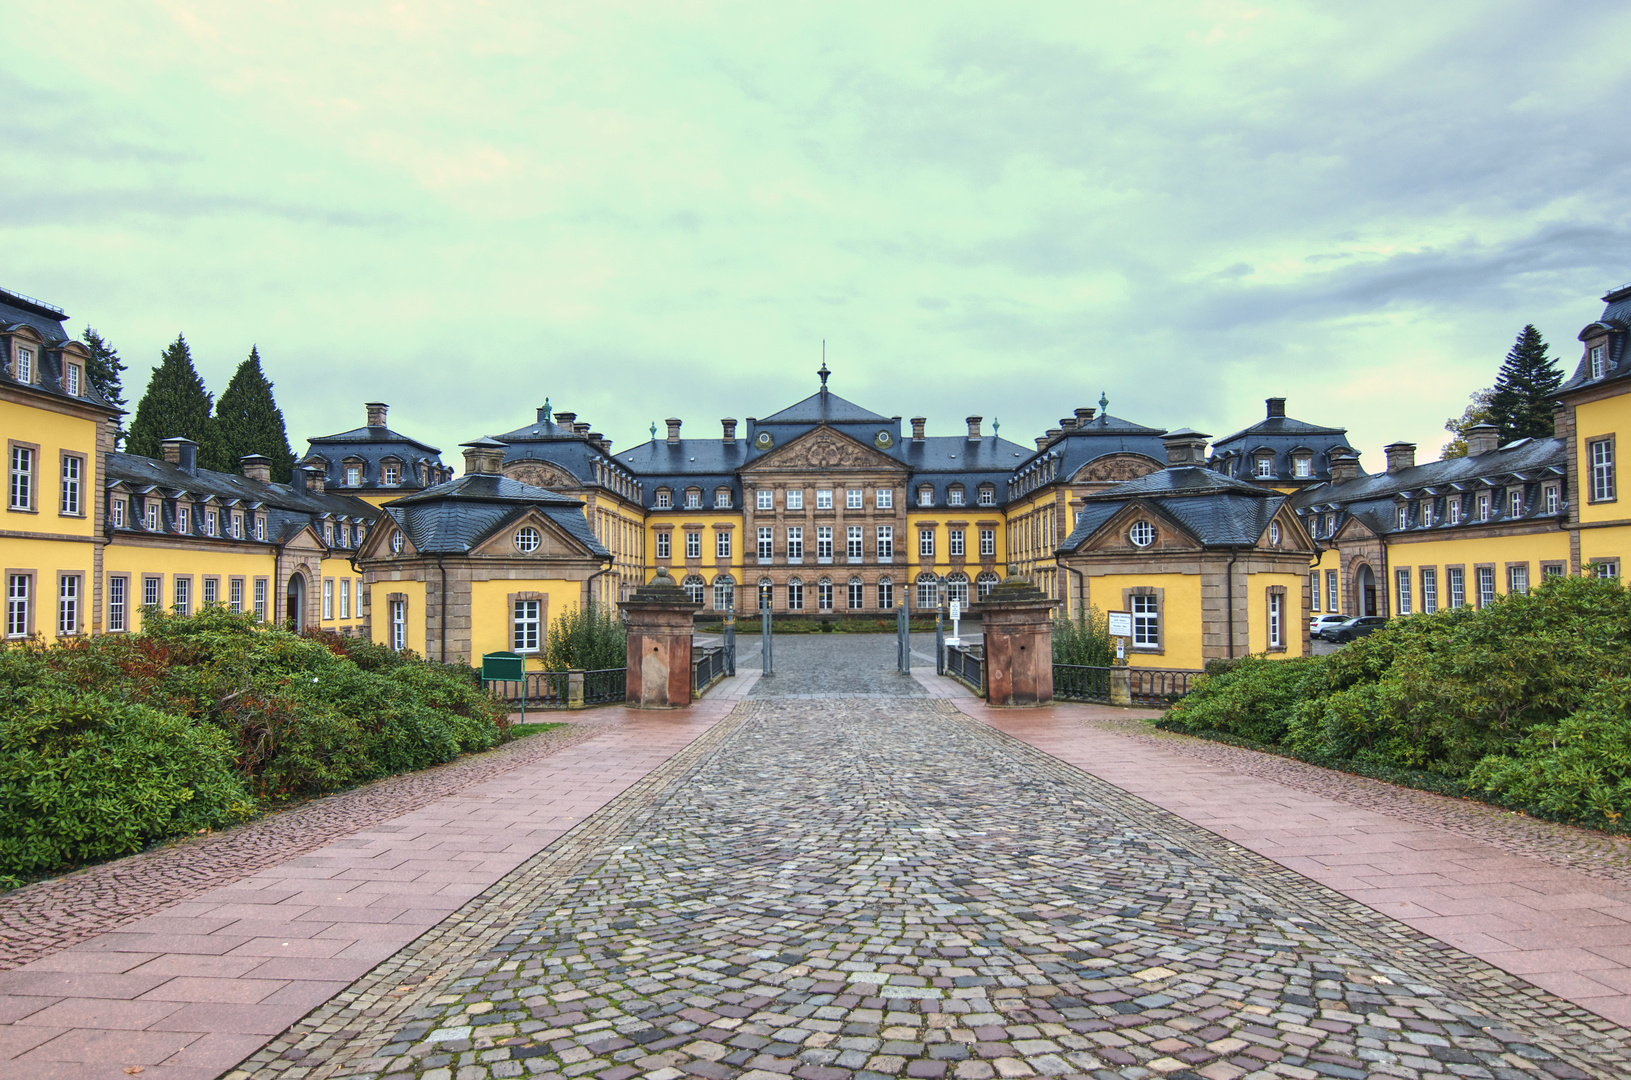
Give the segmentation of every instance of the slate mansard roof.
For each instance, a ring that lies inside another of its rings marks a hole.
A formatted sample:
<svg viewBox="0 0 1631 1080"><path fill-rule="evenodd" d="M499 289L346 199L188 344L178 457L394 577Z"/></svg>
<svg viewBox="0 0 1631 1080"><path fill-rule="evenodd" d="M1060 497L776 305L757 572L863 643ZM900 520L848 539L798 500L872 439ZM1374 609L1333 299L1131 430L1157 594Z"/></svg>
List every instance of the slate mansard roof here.
<svg viewBox="0 0 1631 1080"><path fill-rule="evenodd" d="M1585 341L1607 335L1605 373L1601 379L1592 379L1589 350L1582 357L1572 377L1567 380L1558 391L1562 394L1596 385L1609 383L1631 376L1631 298L1631 283L1604 295L1605 308L1598 320L1584 328L1579 335L1580 340Z"/></svg>
<svg viewBox="0 0 1631 1080"><path fill-rule="evenodd" d="M1136 501L1151 501L1206 547L1240 547L1256 545L1276 513L1288 502L1290 497L1214 473L1203 466L1180 466L1167 468L1087 496L1073 531L1059 546L1061 553L1073 552L1124 508Z"/></svg>
<svg viewBox="0 0 1631 1080"><path fill-rule="evenodd" d="M1286 416L1283 398L1269 398L1266 418L1212 444L1212 467L1231 476L1252 475L1255 460L1264 450L1272 456L1275 480L1328 480L1331 451L1340 448L1358 455L1347 438L1346 429L1312 424ZM1294 458L1301 453L1310 456L1312 477L1297 478L1294 471Z"/></svg>
<svg viewBox="0 0 1631 1080"><path fill-rule="evenodd" d="M412 491L427 486L421 481L420 466L426 467L432 483L439 481L445 473L438 449L395 431L380 422L332 435L308 438L308 452L299 460L301 464L319 463L324 467L327 485L351 491ZM344 485L344 465L346 461L361 462L361 483L353 487ZM383 482L383 463L394 461L402 466L399 482L393 486Z"/></svg>
<svg viewBox="0 0 1631 1080"><path fill-rule="evenodd" d="M584 502L491 473L468 474L386 504L384 511L400 527L418 552L428 554L466 554L510 522L519 519L535 509L579 541L595 556L610 558L610 552L596 539L582 511Z"/></svg>
<svg viewBox="0 0 1631 1080"><path fill-rule="evenodd" d="M111 414L118 414L120 410L100 395L82 372L79 395L68 394L62 384L62 349L71 342L62 325L69 317L61 309L18 293L0 290L0 336L7 345L0 360L0 383L21 387L12 376L10 342L11 336L26 327L38 334L42 343L37 361L39 370L37 380L26 385L27 389L99 408Z"/></svg>

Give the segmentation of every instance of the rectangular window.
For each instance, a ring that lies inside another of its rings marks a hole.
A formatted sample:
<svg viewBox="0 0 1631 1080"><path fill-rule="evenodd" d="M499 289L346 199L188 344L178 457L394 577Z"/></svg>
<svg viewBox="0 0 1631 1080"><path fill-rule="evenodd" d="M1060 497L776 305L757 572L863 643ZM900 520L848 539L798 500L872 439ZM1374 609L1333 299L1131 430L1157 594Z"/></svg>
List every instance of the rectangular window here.
<svg viewBox="0 0 1631 1080"><path fill-rule="evenodd" d="M1486 608L1493 604L1496 598L1495 572L1493 567L1477 567L1476 571L1479 597L1479 608Z"/></svg>
<svg viewBox="0 0 1631 1080"><path fill-rule="evenodd" d="M173 609L177 614L184 615L191 614L191 577L178 575L174 578L173 601Z"/></svg>
<svg viewBox="0 0 1631 1080"><path fill-rule="evenodd" d="M817 583L817 606L819 611L831 611L833 606L833 587L830 581L824 579Z"/></svg>
<svg viewBox="0 0 1631 1080"><path fill-rule="evenodd" d="M1160 644L1158 597L1151 595L1135 595L1130 598L1133 621L1133 643L1136 648L1158 648Z"/></svg>
<svg viewBox="0 0 1631 1080"><path fill-rule="evenodd" d="M356 487L360 485L361 477L361 469L357 466L346 466L344 471L345 479L345 485L348 487Z"/></svg>
<svg viewBox="0 0 1631 1080"><path fill-rule="evenodd" d="M892 488L882 488L876 490L875 496L876 506L879 509L891 509L893 505L893 492Z"/></svg>
<svg viewBox="0 0 1631 1080"><path fill-rule="evenodd" d="M219 579L215 577L205 577L202 583L203 589L202 602L205 607L215 606L219 601Z"/></svg>
<svg viewBox="0 0 1631 1080"><path fill-rule="evenodd" d="M756 491L756 508L759 510L770 510L774 509L774 494L772 490L766 489L760 489Z"/></svg>
<svg viewBox="0 0 1631 1080"><path fill-rule="evenodd" d="M718 531L716 535L716 559L731 559L732 549L731 540L732 534L728 531Z"/></svg>
<svg viewBox="0 0 1631 1080"><path fill-rule="evenodd" d="M259 621L265 621L267 613L267 590L268 584L266 579L256 579L253 588L253 607L255 619Z"/></svg>
<svg viewBox="0 0 1631 1080"><path fill-rule="evenodd" d="M11 448L10 461L10 488L9 507L14 510L33 510L33 485L34 451L28 448L15 446Z"/></svg>
<svg viewBox="0 0 1631 1080"><path fill-rule="evenodd" d="M846 556L849 561L860 561L863 557L863 530L861 526L846 526Z"/></svg>
<svg viewBox="0 0 1631 1080"><path fill-rule="evenodd" d="M685 553L687 558L694 559L700 558L700 532L690 531L685 533Z"/></svg>
<svg viewBox="0 0 1631 1080"><path fill-rule="evenodd" d="M400 481L400 467L393 464L387 464L382 467L382 477L384 485L397 485Z"/></svg>
<svg viewBox="0 0 1631 1080"><path fill-rule="evenodd" d="M818 489L816 492L816 509L833 509L833 491Z"/></svg>
<svg viewBox="0 0 1631 1080"><path fill-rule="evenodd" d="M846 509L863 509L863 493L862 489L846 489Z"/></svg>
<svg viewBox="0 0 1631 1080"><path fill-rule="evenodd" d="M63 456L62 461L61 490L61 514L77 516L82 513L81 499L83 459L76 456Z"/></svg>
<svg viewBox="0 0 1631 1080"><path fill-rule="evenodd" d="M71 635L79 632L80 624L79 610L80 600L81 578L76 575L64 575L59 580L59 601L57 619L57 635Z"/></svg>
<svg viewBox="0 0 1631 1080"><path fill-rule="evenodd" d="M392 649L399 652L406 650L406 601L402 599L392 599L390 603L390 640Z"/></svg>
<svg viewBox="0 0 1631 1080"><path fill-rule="evenodd" d="M1271 458L1263 457L1256 460L1256 470L1255 474L1257 478L1272 478L1274 474L1273 469L1273 462Z"/></svg>
<svg viewBox="0 0 1631 1080"><path fill-rule="evenodd" d="M1336 569L1326 570L1326 587L1327 603L1326 612L1331 613L1339 613L1340 587L1339 573Z"/></svg>
<svg viewBox="0 0 1631 1080"><path fill-rule="evenodd" d="M1429 498L1421 503L1421 523L1423 527L1430 527L1432 524L1432 518L1433 502Z"/></svg>
<svg viewBox="0 0 1631 1080"><path fill-rule="evenodd" d="M948 492L948 504L952 506L960 506L964 505L963 489L959 487L952 487Z"/></svg>
<svg viewBox="0 0 1631 1080"><path fill-rule="evenodd" d="M325 521L323 530L324 534L324 542L326 546L333 546L334 542L334 530L332 521Z"/></svg>
<svg viewBox="0 0 1631 1080"><path fill-rule="evenodd" d="M108 601L107 622L109 632L122 632L126 630L126 618L128 578L121 576L110 576L107 580Z"/></svg>
<svg viewBox="0 0 1631 1080"><path fill-rule="evenodd" d="M80 396L80 369L78 365L66 364L64 368L64 392L71 396Z"/></svg>
<svg viewBox="0 0 1631 1080"><path fill-rule="evenodd" d="M231 516L231 534L234 539L241 539L243 535L243 514L234 512Z"/></svg>
<svg viewBox="0 0 1631 1080"><path fill-rule="evenodd" d="M964 538L965 530L957 528L948 530L948 550L950 556L963 556L965 552Z"/></svg>
<svg viewBox="0 0 1631 1080"><path fill-rule="evenodd" d="M148 607L157 607L161 604L162 582L162 576L143 576L143 586L142 605Z"/></svg>
<svg viewBox="0 0 1631 1080"><path fill-rule="evenodd" d="M1508 585L1507 593L1521 595L1527 594L1528 588L1528 564L1520 564L1507 567Z"/></svg>
<svg viewBox="0 0 1631 1080"><path fill-rule="evenodd" d="M979 529L979 554L983 557L990 557L995 555L995 529Z"/></svg>
<svg viewBox="0 0 1631 1080"><path fill-rule="evenodd" d="M23 638L28 636L30 624L31 576L26 574L9 574L8 579L6 619L6 638Z"/></svg>
<svg viewBox="0 0 1631 1080"><path fill-rule="evenodd" d="M785 494L786 509L791 510L802 510L804 506L804 502L803 497L804 493L802 489L796 489L794 490L788 490Z"/></svg>
<svg viewBox="0 0 1631 1080"><path fill-rule="evenodd" d="M1481 522L1489 520L1490 516L1491 500L1489 493L1479 493L1476 497L1476 520Z"/></svg>
<svg viewBox="0 0 1631 1080"><path fill-rule="evenodd" d="M795 580L787 585L787 606L790 611L802 611L804 607L804 588L802 583Z"/></svg>
<svg viewBox="0 0 1631 1080"><path fill-rule="evenodd" d="M849 610L858 610L864 606L864 583L859 580L852 580L847 586L847 601Z"/></svg>
<svg viewBox="0 0 1631 1080"><path fill-rule="evenodd" d="M987 507L994 506L995 501L994 494L994 489L989 487L981 487L978 492L978 505Z"/></svg>
<svg viewBox="0 0 1631 1080"><path fill-rule="evenodd" d="M883 610L893 610L893 588L891 580L885 579L878 582L877 589L878 609Z"/></svg>
<svg viewBox="0 0 1631 1080"><path fill-rule="evenodd" d="M656 492L655 503L656 508L661 509L668 509L671 505L671 494L668 490L664 489Z"/></svg>
<svg viewBox="0 0 1631 1080"><path fill-rule="evenodd" d="M1409 509L1408 505L1400 505L1397 509L1396 519L1398 530L1406 530L1409 526Z"/></svg>
<svg viewBox="0 0 1631 1080"><path fill-rule="evenodd" d="M773 527L762 526L757 528L757 558L761 561L770 561L773 557Z"/></svg>
<svg viewBox="0 0 1631 1080"><path fill-rule="evenodd" d="M112 502L112 506L113 528L123 528L125 523L125 500L116 498Z"/></svg>
<svg viewBox="0 0 1631 1080"><path fill-rule="evenodd" d="M1327 538L1334 534L1335 520L1335 514L1324 514L1323 533Z"/></svg>
<svg viewBox="0 0 1631 1080"><path fill-rule="evenodd" d="M876 531L877 547L877 556L880 562L885 562L893 560L893 526L878 526Z"/></svg>
<svg viewBox="0 0 1631 1080"><path fill-rule="evenodd" d="M917 607L921 610L931 610L937 608L939 604L939 595L938 581L930 574L919 578L917 582Z"/></svg>
<svg viewBox="0 0 1631 1080"><path fill-rule="evenodd" d="M722 488L716 490L716 508L729 508L731 505L730 490Z"/></svg>
<svg viewBox="0 0 1631 1080"><path fill-rule="evenodd" d="M1590 347L1589 353L1590 367L1590 379L1602 379L1606 372L1606 354L1605 347L1601 345Z"/></svg>
<svg viewBox="0 0 1631 1080"><path fill-rule="evenodd" d="M1560 488L1553 483L1542 488L1545 507L1545 512L1549 515L1554 515L1560 512Z"/></svg>
<svg viewBox="0 0 1631 1080"><path fill-rule="evenodd" d="M657 558L667 559L671 557L671 536L667 531L655 533L655 554Z"/></svg>
<svg viewBox="0 0 1631 1080"><path fill-rule="evenodd" d="M1294 461L1294 477L1299 478L1311 478L1311 460L1306 457L1297 457Z"/></svg>
<svg viewBox="0 0 1631 1080"><path fill-rule="evenodd" d="M1449 608L1458 609L1465 605L1465 592L1464 571L1460 568L1447 568L1447 581L1449 593Z"/></svg>
<svg viewBox="0 0 1631 1080"><path fill-rule="evenodd" d="M1436 568L1424 568L1420 571L1421 583L1421 608L1424 613L1434 613L1437 609L1437 589Z"/></svg>
<svg viewBox="0 0 1631 1080"><path fill-rule="evenodd" d="M929 507L933 505L934 500L932 487L925 485L919 490L919 506L924 507Z"/></svg>
<svg viewBox="0 0 1631 1080"><path fill-rule="evenodd" d="M1565 572L1564 564L1560 563L1544 563L1540 566L1543 579L1564 576Z"/></svg>
<svg viewBox="0 0 1631 1080"><path fill-rule="evenodd" d="M1599 560L1591 563L1591 568L1597 578L1618 578L1618 560Z"/></svg>
<svg viewBox="0 0 1631 1080"><path fill-rule="evenodd" d="M685 506L689 509L697 509L701 507L701 491L692 489L686 492Z"/></svg>
<svg viewBox="0 0 1631 1080"><path fill-rule="evenodd" d="M190 517L188 508L177 503L176 513L177 531L186 535L189 531Z"/></svg>
<svg viewBox="0 0 1631 1080"><path fill-rule="evenodd" d="M338 617L343 620L351 618L351 579L339 579L339 612Z"/></svg>
<svg viewBox="0 0 1631 1080"><path fill-rule="evenodd" d="M1593 502L1615 500L1614 446L1612 440L1604 439L1589 443L1590 463L1590 486Z"/></svg>
<svg viewBox="0 0 1631 1080"><path fill-rule="evenodd" d="M787 557L790 562L801 562L803 555L803 532L802 527L787 527Z"/></svg>
<svg viewBox="0 0 1631 1080"><path fill-rule="evenodd" d="M933 528L923 528L919 530L920 544L920 557L931 557L935 555L935 536Z"/></svg>
<svg viewBox="0 0 1631 1080"><path fill-rule="evenodd" d="M514 601L512 627L512 649L518 653L537 653L540 647L540 613L541 601L536 599L520 599Z"/></svg>
<svg viewBox="0 0 1631 1080"><path fill-rule="evenodd" d="M728 610L732 606L734 597L734 583L728 578L723 577L716 580L713 587L714 609L720 611Z"/></svg>
<svg viewBox="0 0 1631 1080"><path fill-rule="evenodd" d="M831 526L817 526L816 531L817 548L816 555L818 563L831 563L833 555L833 531Z"/></svg>
<svg viewBox="0 0 1631 1080"><path fill-rule="evenodd" d="M258 541L264 541L265 537L265 516L257 515L254 520L254 538Z"/></svg>
<svg viewBox="0 0 1631 1080"><path fill-rule="evenodd" d="M230 578L229 583L229 610L235 613L243 612L244 596L244 578Z"/></svg>
<svg viewBox="0 0 1631 1080"><path fill-rule="evenodd" d="M16 350L16 359L14 371L16 380L23 383L32 383L34 379L34 355L32 350L19 346Z"/></svg>
<svg viewBox="0 0 1631 1080"><path fill-rule="evenodd" d="M1461 501L1459 497L1448 499L1446 507L1447 511L1447 521L1451 526L1460 524L1461 510Z"/></svg>
<svg viewBox="0 0 1631 1080"><path fill-rule="evenodd" d="M206 534L213 537L218 535L218 526L219 518L218 511L209 508L206 512L205 530Z"/></svg>
<svg viewBox="0 0 1631 1080"><path fill-rule="evenodd" d="M1399 615L1406 615L1411 614L1411 577L1409 569L1396 569L1396 610Z"/></svg>
<svg viewBox="0 0 1631 1080"><path fill-rule="evenodd" d="M1523 493L1521 488L1516 488L1509 491L1508 506L1508 514L1512 517L1521 517L1524 511L1523 500Z"/></svg>
<svg viewBox="0 0 1631 1080"><path fill-rule="evenodd" d="M334 579L325 577L322 581L322 593L321 616L324 621L331 621L334 617Z"/></svg>
<svg viewBox="0 0 1631 1080"><path fill-rule="evenodd" d="M1268 624L1267 628L1268 644L1270 648L1284 648L1284 639L1282 621L1283 595L1279 593L1270 593L1267 598L1268 602L1267 619Z"/></svg>
<svg viewBox="0 0 1631 1080"><path fill-rule="evenodd" d="M1316 570L1309 573L1309 586L1311 611L1318 613L1321 609L1321 591L1320 572Z"/></svg>

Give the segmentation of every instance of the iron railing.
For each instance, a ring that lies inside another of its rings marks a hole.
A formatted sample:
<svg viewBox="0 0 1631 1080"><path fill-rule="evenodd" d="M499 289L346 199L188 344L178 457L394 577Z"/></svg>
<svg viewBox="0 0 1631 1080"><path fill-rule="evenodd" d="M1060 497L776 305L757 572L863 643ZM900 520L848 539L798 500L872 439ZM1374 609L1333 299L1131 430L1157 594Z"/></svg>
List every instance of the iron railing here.
<svg viewBox="0 0 1631 1080"><path fill-rule="evenodd" d="M710 647L694 647L692 659L692 692L699 696L713 683L724 676L726 672L726 651L722 645Z"/></svg>
<svg viewBox="0 0 1631 1080"><path fill-rule="evenodd" d="M945 672L963 681L978 693L983 695L985 691L983 646L945 645Z"/></svg>
<svg viewBox="0 0 1631 1080"><path fill-rule="evenodd" d="M527 672L521 682L492 682L489 687L491 692L507 703L521 704L523 695L527 708L570 708L575 705L582 706L620 703L626 698L626 668L615 668L580 671L555 671ZM580 696L574 701L573 684L574 676L582 678Z"/></svg>
<svg viewBox="0 0 1631 1080"><path fill-rule="evenodd" d="M1132 667L1112 668L1059 664L1053 664L1054 695L1056 699L1075 700L1110 703L1112 699L1111 688L1111 672L1126 672L1132 704L1167 705L1188 694L1194 679L1202 675L1202 671Z"/></svg>
<svg viewBox="0 0 1631 1080"><path fill-rule="evenodd" d="M620 703L624 702L627 692L627 667L609 669L588 670L583 673L583 703L587 705Z"/></svg>

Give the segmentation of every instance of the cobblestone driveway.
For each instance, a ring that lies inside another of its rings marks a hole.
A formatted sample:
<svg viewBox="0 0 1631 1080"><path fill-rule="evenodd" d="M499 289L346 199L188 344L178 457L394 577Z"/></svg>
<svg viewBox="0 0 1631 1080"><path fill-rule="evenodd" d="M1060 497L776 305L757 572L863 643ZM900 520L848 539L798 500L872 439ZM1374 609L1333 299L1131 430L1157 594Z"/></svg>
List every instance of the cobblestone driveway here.
<svg viewBox="0 0 1631 1080"><path fill-rule="evenodd" d="M760 679L749 695L755 698L876 697L925 697L925 690L911 677L896 670L896 637L891 634L832 634L778 636L773 644L774 674ZM755 634L738 637L738 670L758 670L762 666L760 638ZM933 671L933 636L913 635L913 646L927 651L928 660L914 655L914 666L926 664L928 670Z"/></svg>
<svg viewBox="0 0 1631 1080"><path fill-rule="evenodd" d="M724 1080L936 1078L967 1080L1086 1074L1101 1077L1514 1077L1627 1075L1624 1034L1595 1018L953 712L939 701L855 699L750 702L669 768L571 836L578 854L552 848L474 902L462 922L446 924L254 1058L255 1076L413 1077L442 1080L524 1076Z"/></svg>

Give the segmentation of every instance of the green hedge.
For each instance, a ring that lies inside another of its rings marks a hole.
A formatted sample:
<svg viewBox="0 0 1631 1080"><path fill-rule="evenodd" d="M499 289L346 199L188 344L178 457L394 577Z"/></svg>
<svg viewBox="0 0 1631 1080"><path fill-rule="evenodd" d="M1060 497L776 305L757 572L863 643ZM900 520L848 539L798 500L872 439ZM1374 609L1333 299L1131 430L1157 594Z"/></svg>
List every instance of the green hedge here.
<svg viewBox="0 0 1631 1080"><path fill-rule="evenodd" d="M35 875L136 851L156 840L239 822L262 804L323 794L386 775L424 767L497 744L507 727L507 711L483 692L472 669L433 664L365 642L320 632L303 636L256 624L251 617L212 609L188 618L149 610L142 634L101 636L52 645L16 644L0 648L0 875Z"/></svg>
<svg viewBox="0 0 1631 1080"><path fill-rule="evenodd" d="M1631 810L1631 596L1615 579L1553 578L1526 595L1508 595L1486 610L1462 609L1396 619L1374 634L1326 657L1276 661L1257 656L1214 666L1164 718L1160 726L1202 735L1217 734L1278 749L1308 761L1391 777L1414 775L1431 778L1428 786L1471 794L1509 808L1614 829Z"/></svg>

